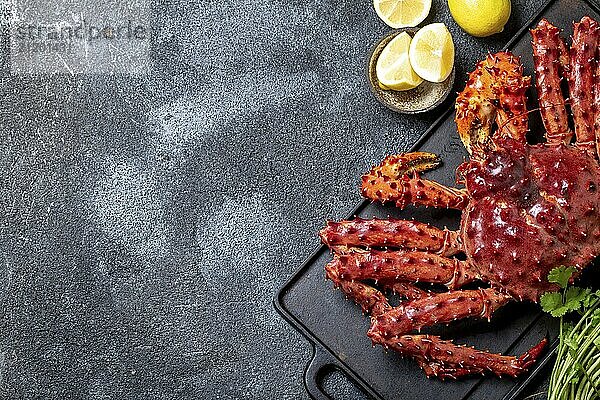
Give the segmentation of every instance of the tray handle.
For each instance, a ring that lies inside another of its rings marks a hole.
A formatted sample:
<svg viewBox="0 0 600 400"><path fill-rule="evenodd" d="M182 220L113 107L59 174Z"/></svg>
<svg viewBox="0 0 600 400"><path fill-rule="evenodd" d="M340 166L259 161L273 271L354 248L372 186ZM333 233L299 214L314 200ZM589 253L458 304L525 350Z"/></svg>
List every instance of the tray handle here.
<svg viewBox="0 0 600 400"><path fill-rule="evenodd" d="M329 352L317 345L313 345L313 356L307 365L304 374L304 383L307 391L311 398L315 400L332 400L332 398L323 390L322 383L324 377L330 372L336 370L342 372L351 382L355 382L344 371Z"/></svg>

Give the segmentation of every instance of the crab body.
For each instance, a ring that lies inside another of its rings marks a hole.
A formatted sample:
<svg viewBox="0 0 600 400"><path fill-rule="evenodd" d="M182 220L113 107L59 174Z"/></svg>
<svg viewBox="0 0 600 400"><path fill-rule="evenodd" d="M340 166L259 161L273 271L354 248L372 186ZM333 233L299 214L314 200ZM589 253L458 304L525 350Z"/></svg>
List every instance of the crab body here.
<svg viewBox="0 0 600 400"><path fill-rule="evenodd" d="M469 161L464 174L465 185L470 200L463 212L461 224L461 239L468 262L475 268L483 280L519 299L538 301L541 294L558 288L546 280L549 271L559 265L574 266L580 270L589 264L600 251L600 197L597 192L597 187L600 183L600 168L596 159L588 152L579 148L562 144L551 146L543 144L531 146L511 139L506 139L497 144L497 149L490 151L482 161Z"/></svg>
<svg viewBox="0 0 600 400"><path fill-rule="evenodd" d="M443 379L490 372L500 376L517 376L527 369L544 350L546 339L518 357L491 353L455 344L438 336L416 333L424 327L470 317L491 318L493 312L510 301L538 301L543 293L558 288L547 280L550 270L560 265L574 266L579 274L600 252L600 79L600 26L591 18L585 17L574 25L573 42L569 50L560 36L560 30L544 19L531 31L536 75L536 85L546 141L535 145L527 144L528 116L526 94L532 80L524 74L520 60L507 51L488 55L469 76L466 87L457 97L455 119L459 135L471 158L456 170L462 188L453 188L421 177L420 173L437 167L441 161L436 154L417 152L389 156L363 176L361 191L366 198L383 203L393 203L401 209L410 205L462 209L460 230L441 229L416 221L396 219L357 219L335 222L330 220L320 234L321 239L333 251L333 259L325 268L327 278L372 317L368 335L374 343L414 358L428 375ZM573 123L573 130L569 125L561 84L564 79L568 82ZM393 291L405 299L397 307L390 306L385 291ZM447 292L417 286L419 281L446 286ZM463 289L475 280L485 285L478 289Z"/></svg>

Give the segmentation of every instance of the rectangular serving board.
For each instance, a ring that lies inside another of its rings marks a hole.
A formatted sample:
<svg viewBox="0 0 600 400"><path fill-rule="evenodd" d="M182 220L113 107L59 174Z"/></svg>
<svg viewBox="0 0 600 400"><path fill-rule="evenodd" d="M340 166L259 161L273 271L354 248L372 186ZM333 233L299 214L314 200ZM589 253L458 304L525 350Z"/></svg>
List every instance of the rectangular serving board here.
<svg viewBox="0 0 600 400"><path fill-rule="evenodd" d="M333 367L341 370L369 396L376 399L434 399L438 400L477 399L491 400L517 398L526 376L518 379L474 378L442 382L436 379L428 379L413 360L402 358L393 352L384 352L381 347L373 348L366 334L370 321L354 303L345 299L341 292L333 290L331 282L324 281L324 266L332 257L324 246L319 248L277 294L274 301L276 309L315 345L315 354L305 373L305 386L312 398L328 398L319 385L322 375ZM491 322L476 320L459 321L448 326L435 327L430 331L452 339L457 343L507 354L519 354L535 344L543 337L556 338L557 326L554 320L543 315L536 304L511 303L495 313ZM505 47L522 58L526 74L534 76L529 31L543 16L564 30L563 34L567 39L572 33L572 22L587 14L598 20L599 12L597 6L584 0L555 0L546 4L540 11ZM421 138L412 150L427 151L441 155L443 166L427 174L427 178L452 186L454 182L456 167L467 158L467 154L456 132L453 110L448 110ZM460 211L412 208L403 211L364 201L352 213L352 217L356 215L364 218L379 217L413 218L439 227L458 228ZM543 127L538 113L531 113L530 120L531 140L539 139ZM533 85L528 94L530 110L537 107L537 99Z"/></svg>

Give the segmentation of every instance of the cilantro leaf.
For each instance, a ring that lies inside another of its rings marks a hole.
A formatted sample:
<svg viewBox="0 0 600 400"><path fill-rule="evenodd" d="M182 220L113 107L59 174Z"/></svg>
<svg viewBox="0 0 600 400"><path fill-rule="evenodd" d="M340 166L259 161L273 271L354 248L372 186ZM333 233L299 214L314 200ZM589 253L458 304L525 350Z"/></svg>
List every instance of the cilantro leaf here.
<svg viewBox="0 0 600 400"><path fill-rule="evenodd" d="M540 299L540 303L544 311L551 314L552 316L557 317L564 315L567 311L566 310L560 314L561 313L556 311L563 308L563 304L562 295L557 292L547 292L542 295Z"/></svg>
<svg viewBox="0 0 600 400"><path fill-rule="evenodd" d="M589 289L584 289L577 287L572 286L567 289L565 293L565 302L564 306L570 311L575 311L580 309L583 301L588 298L590 291Z"/></svg>
<svg viewBox="0 0 600 400"><path fill-rule="evenodd" d="M595 292L589 292L587 297L585 298L583 302L584 307L588 308L591 307L594 302L598 299L600 299L600 290L599 290Z"/></svg>
<svg viewBox="0 0 600 400"><path fill-rule="evenodd" d="M563 322L563 337L567 337L570 336L573 331L575 327L572 323L567 322Z"/></svg>
<svg viewBox="0 0 600 400"><path fill-rule="evenodd" d="M577 352L579 345L576 339L567 336L563 338L564 343L567 347L569 353L572 358L575 359L577 358Z"/></svg>
<svg viewBox="0 0 600 400"><path fill-rule="evenodd" d="M548 276L548 280L552 283L557 283L562 289L566 288L572 275L577 271L574 267L569 267L561 266L555 268L551 270Z"/></svg>
<svg viewBox="0 0 600 400"><path fill-rule="evenodd" d="M563 305L550 312L550 314L554 317L562 317L567 314L570 310L569 308Z"/></svg>
<svg viewBox="0 0 600 400"><path fill-rule="evenodd" d="M564 338L564 342L570 349L575 350L577 350L578 346L578 344L577 340L571 337L566 337Z"/></svg>
<svg viewBox="0 0 600 400"><path fill-rule="evenodd" d="M562 358L556 360L551 379L549 393L562 391L565 386L569 387L571 392L585 379L590 381L600 370L596 364L587 367L580 361L589 358L594 351L600 351L600 334L593 328L594 336L591 336L590 329L600 324L600 292L567 285L576 268L562 266L552 270L548 277L549 282L557 284L563 289L557 292L549 292L542 295L540 299L540 303L544 311L555 317L561 317L561 331L559 347ZM577 310L582 316L576 326L563 320L561 316ZM585 391L587 397L596 395L600 395L600 388L592 383L591 391ZM581 352L587 354L583 359ZM588 345L591 341L593 346ZM586 343L585 347L580 345Z"/></svg>

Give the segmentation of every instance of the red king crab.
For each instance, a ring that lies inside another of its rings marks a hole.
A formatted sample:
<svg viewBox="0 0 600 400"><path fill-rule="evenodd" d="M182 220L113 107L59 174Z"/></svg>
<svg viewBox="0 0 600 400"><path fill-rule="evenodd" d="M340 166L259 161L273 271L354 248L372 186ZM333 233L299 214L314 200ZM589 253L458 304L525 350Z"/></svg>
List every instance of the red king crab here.
<svg viewBox="0 0 600 400"><path fill-rule="evenodd" d="M335 258L326 266L326 276L372 318L368 335L374 343L414 358L428 375L443 379L490 372L500 376L517 376L533 364L546 345L546 338L519 357L491 353L460 345L433 335L414 333L424 327L468 317L490 317L494 311L513 300L538 302L544 292L559 289L547 280L549 270L560 265L576 266L579 274L600 252L600 167L598 161L600 146L600 99L599 24L586 16L575 26L570 51L565 45L558 29L543 19L531 33L536 75L536 85L545 132L546 143L531 145L525 140L528 127L526 96L531 78L524 76L519 58L506 51L488 55L469 76L466 87L457 97L455 118L459 136L472 157L457 169L458 180L465 188L451 188L420 177L419 173L436 167L441 162L435 154L416 152L390 156L362 177L362 193L366 198L403 208L408 205L442 207L462 210L460 229L455 231L444 230L415 221L392 219L358 219L328 223L320 232L321 240L332 249ZM383 293L372 282L381 289L396 292L404 300L393 308ZM416 286L417 281L445 285L448 290L441 292L425 290ZM477 280L488 284L489 288L461 290L462 286ZM568 81L570 100L565 102L561 88L562 77ZM573 131L569 126L566 104L570 104L574 123Z"/></svg>

